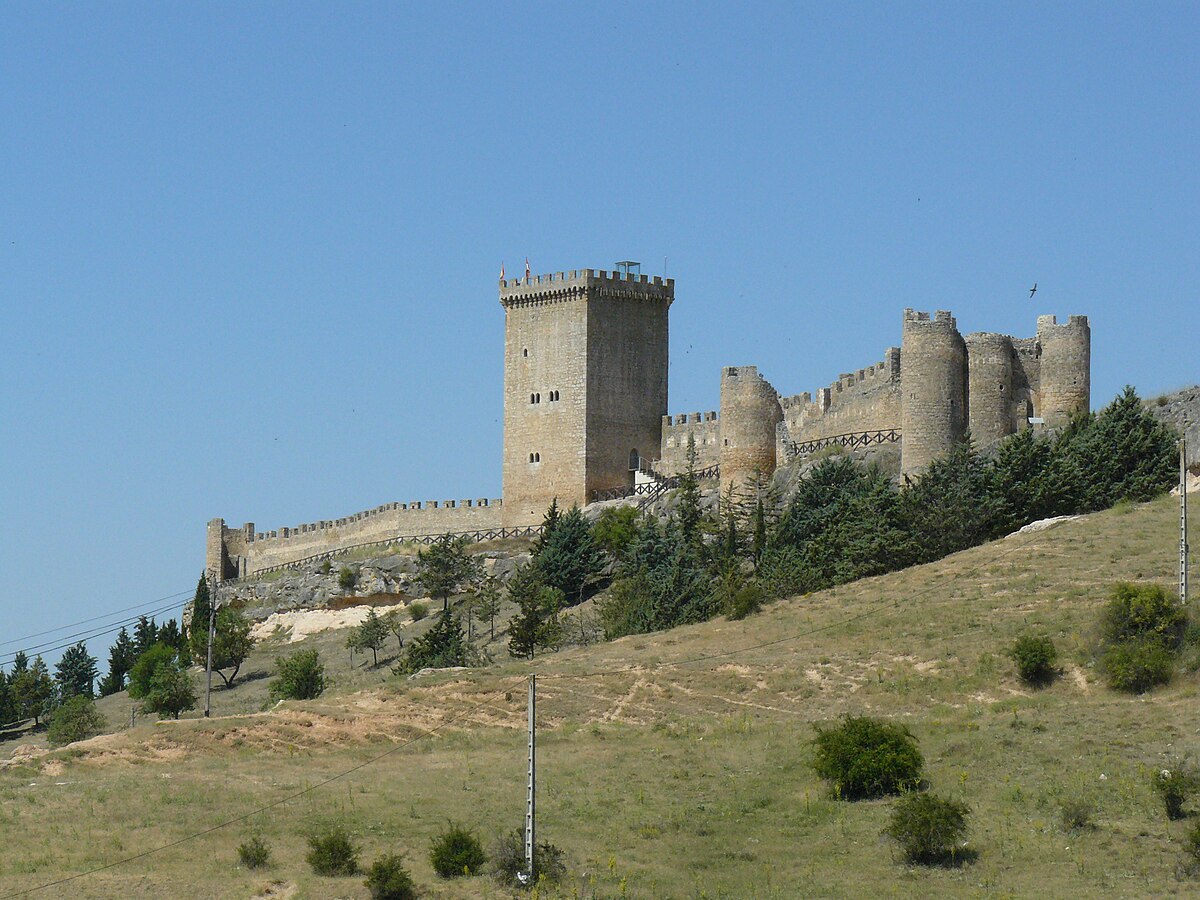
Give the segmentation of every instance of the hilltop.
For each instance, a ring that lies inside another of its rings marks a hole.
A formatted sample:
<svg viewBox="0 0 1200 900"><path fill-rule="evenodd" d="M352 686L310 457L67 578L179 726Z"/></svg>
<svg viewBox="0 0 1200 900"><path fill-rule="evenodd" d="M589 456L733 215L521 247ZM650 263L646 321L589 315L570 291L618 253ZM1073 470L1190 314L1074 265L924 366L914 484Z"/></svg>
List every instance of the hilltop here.
<svg viewBox="0 0 1200 900"><path fill-rule="evenodd" d="M1191 717L1198 691L1194 673L1144 697L1119 696L1102 685L1090 664L1095 622L1109 586L1122 579L1174 582L1178 501L1166 496L1009 537L915 568L776 603L743 622L718 620L517 662L405 681L362 667L318 701L222 715L259 690L273 654L320 641L332 657L338 631L293 645L262 644L247 667L248 681L219 699L218 718L149 725L83 742L0 772L8 845L0 886L15 891L142 852L238 817L393 750L343 778L245 821L151 856L71 882L75 897L160 897L188 883L190 896L367 896L359 879L317 879L304 864L303 826L316 817L341 816L360 835L366 863L385 850L407 849L413 875L436 897L509 896L486 877L439 884L426 859L429 838L453 818L478 829L485 838L517 826L524 812L525 673L540 674L539 835L563 848L581 896L669 897L987 895L1157 896L1194 891L1195 883L1179 871L1184 823L1167 822L1148 775L1200 745ZM890 802L836 803L808 765L812 724L863 711L905 722L920 740L933 786L970 804L977 861L956 870L906 868L881 836ZM1063 676L1045 690L1031 691L1016 679L1004 650L1029 625L1051 632L1065 660ZM254 824L273 845L277 865L264 875L236 869L234 849ZM1093 828L1068 833L1059 823L1059 806L1074 799L1094 806Z"/></svg>

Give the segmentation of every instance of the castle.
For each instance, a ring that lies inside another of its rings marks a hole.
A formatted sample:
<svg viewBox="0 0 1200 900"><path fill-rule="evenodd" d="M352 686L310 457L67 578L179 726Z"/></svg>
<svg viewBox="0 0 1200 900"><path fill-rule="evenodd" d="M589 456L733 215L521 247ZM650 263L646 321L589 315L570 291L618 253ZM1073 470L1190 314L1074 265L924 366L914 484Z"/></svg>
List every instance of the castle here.
<svg viewBox="0 0 1200 900"><path fill-rule="evenodd" d="M668 311L674 299L674 279L585 269L499 281L499 298L505 314L503 500L478 499L390 503L347 517L259 533L252 522L232 529L216 518L208 523L205 565L218 581L260 573L353 546L454 532L499 537L537 525L553 499L566 506L632 493L639 485L682 472L690 439L700 468L718 474L723 492L772 471L785 460L833 444L852 446L899 442L902 475L918 473L968 432L981 448L1027 427L1058 427L1090 406L1090 329L1086 316L1038 317L1035 337L1019 338L984 332L961 335L952 314L904 311L900 347L887 348L882 361L846 374L817 392L783 396L752 366L725 367L720 378L719 412L668 415Z"/></svg>

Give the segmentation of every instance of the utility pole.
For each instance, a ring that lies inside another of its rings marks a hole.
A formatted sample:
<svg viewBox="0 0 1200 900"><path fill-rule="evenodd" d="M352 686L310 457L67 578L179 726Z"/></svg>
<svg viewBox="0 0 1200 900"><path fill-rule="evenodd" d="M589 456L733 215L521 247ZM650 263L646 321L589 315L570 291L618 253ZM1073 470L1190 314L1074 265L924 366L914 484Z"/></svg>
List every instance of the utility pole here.
<svg viewBox="0 0 1200 900"><path fill-rule="evenodd" d="M1188 574L1188 559L1189 553L1187 527L1187 481L1186 440L1181 440L1179 444L1180 460L1180 554L1179 587L1180 602L1185 605L1188 603L1189 585Z"/></svg>
<svg viewBox="0 0 1200 900"><path fill-rule="evenodd" d="M212 648L215 632L215 626L216 592L218 583L214 572L209 572L210 594L210 609L208 629L205 702L204 717L210 717L211 709L212 660Z"/></svg>
<svg viewBox="0 0 1200 900"><path fill-rule="evenodd" d="M536 675L529 676L528 697L528 769L527 802L525 837L525 855L527 871L527 883L532 883L534 879L535 817L536 775L536 740L535 733L536 711Z"/></svg>

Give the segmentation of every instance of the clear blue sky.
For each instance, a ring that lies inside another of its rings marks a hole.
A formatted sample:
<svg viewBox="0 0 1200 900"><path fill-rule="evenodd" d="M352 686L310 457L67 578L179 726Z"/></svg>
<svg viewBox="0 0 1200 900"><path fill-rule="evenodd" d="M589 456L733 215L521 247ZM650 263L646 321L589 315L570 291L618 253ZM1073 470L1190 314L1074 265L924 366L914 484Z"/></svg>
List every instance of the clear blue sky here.
<svg viewBox="0 0 1200 900"><path fill-rule="evenodd" d="M1147 395L1196 381L1200 127L1199 8L1194 4L594 4L289 4L3 4L0 12L0 324L3 329L0 544L0 641L192 588L203 566L204 522L215 516L268 529L348 513L393 500L499 495L502 312L496 300L497 270L600 268L629 257L674 277L670 411L715 409L721 365L756 364L784 394L813 389L876 360L898 340L902 307L953 309L961 329L1032 335L1037 313L1089 314L1093 330L1093 405L1100 406L1128 382Z"/></svg>

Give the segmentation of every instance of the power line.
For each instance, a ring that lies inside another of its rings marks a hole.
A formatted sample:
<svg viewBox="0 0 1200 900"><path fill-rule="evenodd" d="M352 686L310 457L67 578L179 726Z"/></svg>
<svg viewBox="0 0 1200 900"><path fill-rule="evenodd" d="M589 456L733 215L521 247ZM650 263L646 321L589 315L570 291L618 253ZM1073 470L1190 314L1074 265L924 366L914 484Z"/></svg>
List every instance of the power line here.
<svg viewBox="0 0 1200 900"><path fill-rule="evenodd" d="M143 615L150 618L177 608L180 604L176 602L151 610L146 610L143 614L69 635L61 636L45 642L0 654L0 665L10 664L19 653L42 655L69 647L79 642L106 635L137 623Z"/></svg>
<svg viewBox="0 0 1200 900"><path fill-rule="evenodd" d="M90 618L21 637L0 641L0 647L24 642L28 640L61 631L91 622L134 610L157 604L193 593L193 590L188 590L131 606L101 614Z"/></svg>
<svg viewBox="0 0 1200 900"><path fill-rule="evenodd" d="M0 900L24 896L120 866L178 846L230 826L243 822L271 809L278 807L365 768L429 736L491 704L491 697L434 726L409 739L402 742L375 756L303 789L241 815L145 851L50 882L0 896ZM526 680L526 676L511 676L507 681ZM489 694L503 694L501 689L493 689Z"/></svg>

